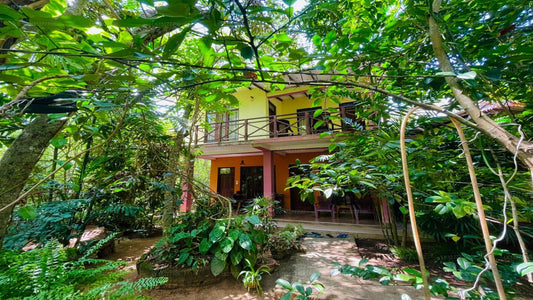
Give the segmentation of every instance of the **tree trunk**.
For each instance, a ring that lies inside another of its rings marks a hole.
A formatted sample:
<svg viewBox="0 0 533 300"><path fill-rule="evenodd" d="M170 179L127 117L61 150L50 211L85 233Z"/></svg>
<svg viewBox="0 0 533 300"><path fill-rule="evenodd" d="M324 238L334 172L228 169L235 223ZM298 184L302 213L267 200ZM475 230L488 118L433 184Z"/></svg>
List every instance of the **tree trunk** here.
<svg viewBox="0 0 533 300"><path fill-rule="evenodd" d="M166 233L169 228L173 225L174 218L179 207L177 200L181 198L181 193L176 193L176 182L180 173L180 166L179 162L180 156L180 150L183 145L183 135L177 131L175 138L174 136L173 144L170 149L167 170L168 175L166 176L165 181L168 189L165 193L164 198L165 203L162 215L163 215L163 231Z"/></svg>
<svg viewBox="0 0 533 300"><path fill-rule="evenodd" d="M29 177L36 163L38 162L48 145L50 140L62 129L68 119L52 120L47 115L41 115L34 119L29 125L24 128L22 132L6 151L0 161L0 249L10 222L12 210L15 203L11 203L18 197Z"/></svg>

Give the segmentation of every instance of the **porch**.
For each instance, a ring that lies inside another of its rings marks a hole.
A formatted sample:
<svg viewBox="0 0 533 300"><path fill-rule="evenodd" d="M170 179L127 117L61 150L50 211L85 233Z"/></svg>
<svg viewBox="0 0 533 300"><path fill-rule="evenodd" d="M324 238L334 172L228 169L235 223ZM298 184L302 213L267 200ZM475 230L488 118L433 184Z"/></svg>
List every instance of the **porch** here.
<svg viewBox="0 0 533 300"><path fill-rule="evenodd" d="M339 213L335 219L332 218L330 214L324 213L320 214L318 219L315 218L313 211L288 211L286 214L274 217L279 227L284 227L288 224L301 224L305 231L306 232L319 232L324 235L329 234L335 237L340 233L344 233L357 238L380 239L384 239L383 233L381 227L376 219L374 219L372 215L367 215L365 214L360 217L359 224L356 224L355 221L349 213Z"/></svg>

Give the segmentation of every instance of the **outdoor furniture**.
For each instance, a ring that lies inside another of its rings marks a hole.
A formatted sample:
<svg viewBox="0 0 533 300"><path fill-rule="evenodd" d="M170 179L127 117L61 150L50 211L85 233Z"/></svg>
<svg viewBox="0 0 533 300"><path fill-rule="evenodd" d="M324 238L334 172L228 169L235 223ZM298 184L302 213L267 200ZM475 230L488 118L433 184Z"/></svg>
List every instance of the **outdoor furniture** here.
<svg viewBox="0 0 533 300"><path fill-rule="evenodd" d="M245 197L240 190L236 194L232 195L232 199L234 199L236 203L236 213L239 213L241 208L241 206L245 201Z"/></svg>
<svg viewBox="0 0 533 300"><path fill-rule="evenodd" d="M278 136L289 136L293 135L293 131L291 127L290 121L286 119L278 119L277 122Z"/></svg>
<svg viewBox="0 0 533 300"><path fill-rule="evenodd" d="M351 215L354 219L356 222L356 224L359 224L359 211L357 207L353 198L349 193L347 193L343 196L342 196L335 194L332 196L333 202L335 206L337 215L338 215L340 210L349 210Z"/></svg>
<svg viewBox="0 0 533 300"><path fill-rule="evenodd" d="M316 200L314 204L314 208L315 218L318 219L319 213L320 212L327 212L331 213L333 220L335 217L335 206L332 202L332 198L326 199L323 195L319 195Z"/></svg>

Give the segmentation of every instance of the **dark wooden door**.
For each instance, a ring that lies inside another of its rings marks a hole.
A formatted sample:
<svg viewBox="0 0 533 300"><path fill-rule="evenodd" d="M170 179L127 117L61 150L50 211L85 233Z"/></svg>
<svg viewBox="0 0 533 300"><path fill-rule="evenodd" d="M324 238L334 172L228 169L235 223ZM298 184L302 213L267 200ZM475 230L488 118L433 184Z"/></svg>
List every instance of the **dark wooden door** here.
<svg viewBox="0 0 533 300"><path fill-rule="evenodd" d="M235 171L234 167L224 167L218 169L218 178L217 191L219 194L229 198L233 196L234 192Z"/></svg>
<svg viewBox="0 0 533 300"><path fill-rule="evenodd" d="M290 196L291 210L310 211L314 210L314 208L313 204L307 201L302 201L302 200L300 196L300 189L298 188L291 188L290 191ZM297 167L295 165L291 165L290 167L289 165L289 176L301 175L303 172Z"/></svg>

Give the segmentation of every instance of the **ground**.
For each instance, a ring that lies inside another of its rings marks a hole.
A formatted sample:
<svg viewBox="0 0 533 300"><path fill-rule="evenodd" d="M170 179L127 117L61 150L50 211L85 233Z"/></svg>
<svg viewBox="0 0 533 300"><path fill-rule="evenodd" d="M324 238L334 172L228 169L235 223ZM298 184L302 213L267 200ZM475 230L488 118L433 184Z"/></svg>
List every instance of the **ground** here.
<svg viewBox="0 0 533 300"><path fill-rule="evenodd" d="M325 285L325 294L312 293L318 299L400 299L402 294L409 294L413 300L422 298L422 293L409 286L384 286L375 281L367 281L342 275L330 277L330 273L333 268L332 262L356 265L361 258L353 236L349 235L345 238L329 238L324 233L323 238L307 237L303 238L303 245L306 250L306 253L297 253L287 260L281 261L279 266L270 276L266 275L262 282L265 294L261 297L243 287L242 283L231 278L224 279L219 283L211 286L195 287L180 289L169 289L159 288L144 294L155 299L186 299L190 300L219 299L275 299L275 294L282 295L282 290L278 287L277 294L275 280L279 278L285 279L291 282L297 281L306 282L312 273L319 271L322 275L319 281ZM134 270L136 260L151 247L159 238L149 238L147 239L123 239L116 246L116 252L106 258L116 260L123 260L129 263L128 269L133 271L128 275L128 279L135 279L137 275Z"/></svg>

